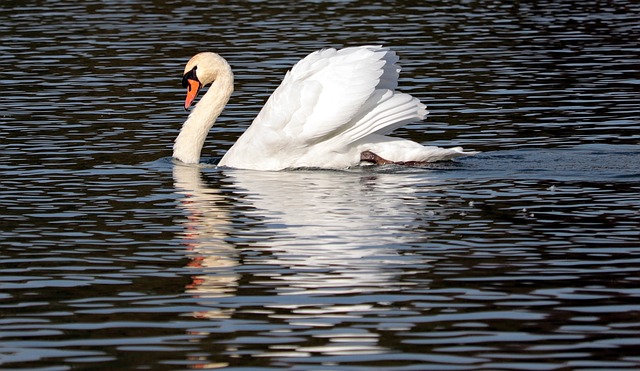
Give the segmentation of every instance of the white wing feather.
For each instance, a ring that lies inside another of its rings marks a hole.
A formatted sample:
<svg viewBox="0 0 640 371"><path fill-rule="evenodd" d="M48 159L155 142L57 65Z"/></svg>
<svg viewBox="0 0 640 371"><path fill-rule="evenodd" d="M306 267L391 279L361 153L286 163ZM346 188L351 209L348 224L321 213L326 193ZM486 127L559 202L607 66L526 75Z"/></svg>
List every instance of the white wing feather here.
<svg viewBox="0 0 640 371"><path fill-rule="evenodd" d="M394 52L381 46L364 46L341 49L325 49L312 53L300 61L287 73L279 87L275 90L251 125L222 159L220 164L233 167L272 170L304 166L333 167L346 167L358 164L361 150L369 150L367 143L372 142L380 152L385 145L398 147L402 139L383 137L397 128L413 121L424 119L428 113L425 106L412 96L395 91L400 68L397 64L398 58ZM418 152L416 145L424 149L419 159L429 159L428 151L434 147L423 147L413 142L411 152ZM438 152L438 159L446 157L446 150ZM461 152L457 149L451 153L451 157L459 156ZM396 153L393 149L385 153Z"/></svg>

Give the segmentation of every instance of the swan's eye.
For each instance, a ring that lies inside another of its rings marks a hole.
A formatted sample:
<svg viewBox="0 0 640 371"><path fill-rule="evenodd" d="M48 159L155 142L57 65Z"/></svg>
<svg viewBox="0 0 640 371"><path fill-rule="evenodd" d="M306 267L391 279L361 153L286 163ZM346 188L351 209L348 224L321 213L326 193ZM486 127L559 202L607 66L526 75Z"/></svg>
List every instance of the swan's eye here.
<svg viewBox="0 0 640 371"><path fill-rule="evenodd" d="M182 84L183 88L189 88L190 90L190 85L188 81L189 80L194 80L199 82L196 73L197 66L196 65L193 69L186 73L184 75L182 79Z"/></svg>

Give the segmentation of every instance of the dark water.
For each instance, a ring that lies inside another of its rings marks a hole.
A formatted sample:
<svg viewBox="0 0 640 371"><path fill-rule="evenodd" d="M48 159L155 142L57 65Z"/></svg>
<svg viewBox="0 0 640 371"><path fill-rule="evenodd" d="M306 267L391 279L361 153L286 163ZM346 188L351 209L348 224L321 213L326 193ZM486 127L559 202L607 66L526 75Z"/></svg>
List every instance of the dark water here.
<svg viewBox="0 0 640 371"><path fill-rule="evenodd" d="M0 13L0 82L3 93L0 97L0 367L4 370L181 369L198 368L328 370L559 370L636 369L640 368L640 7L636 1L427 2L312 2L42 1L3 1ZM181 75L184 62L197 51L214 50L226 56L234 68L237 82L232 101L211 134L204 152L213 158L221 156L248 124L293 62L320 47L374 43L393 46L403 61L401 87L429 104L429 120L396 133L419 142L481 150L482 155L424 169L381 168L376 170L263 172L172 165L171 144L184 118Z"/></svg>

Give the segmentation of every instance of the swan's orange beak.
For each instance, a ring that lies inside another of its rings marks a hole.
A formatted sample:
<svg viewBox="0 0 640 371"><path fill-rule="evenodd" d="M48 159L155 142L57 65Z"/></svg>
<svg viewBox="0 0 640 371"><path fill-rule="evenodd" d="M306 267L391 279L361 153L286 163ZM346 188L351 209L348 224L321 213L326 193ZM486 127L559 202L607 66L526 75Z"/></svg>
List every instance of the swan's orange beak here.
<svg viewBox="0 0 640 371"><path fill-rule="evenodd" d="M187 79L188 84L187 87L187 93L185 103L185 110L188 110L192 104L196 97L201 87L201 83L199 81L192 79Z"/></svg>

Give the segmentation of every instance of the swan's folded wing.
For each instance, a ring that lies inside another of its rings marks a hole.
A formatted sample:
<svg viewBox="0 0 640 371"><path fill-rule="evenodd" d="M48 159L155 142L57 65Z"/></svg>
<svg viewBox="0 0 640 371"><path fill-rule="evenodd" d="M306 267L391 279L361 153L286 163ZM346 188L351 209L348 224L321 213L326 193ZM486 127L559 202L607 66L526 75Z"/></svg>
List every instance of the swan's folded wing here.
<svg viewBox="0 0 640 371"><path fill-rule="evenodd" d="M395 64L398 59L394 52L378 46L367 46L343 49L339 51L327 49L312 53L295 65L269 99L255 121L253 125L265 126L286 136L290 144L296 143L303 146L313 144L329 138L333 138L350 129L362 117L362 109L377 89L396 89L399 67Z"/></svg>

